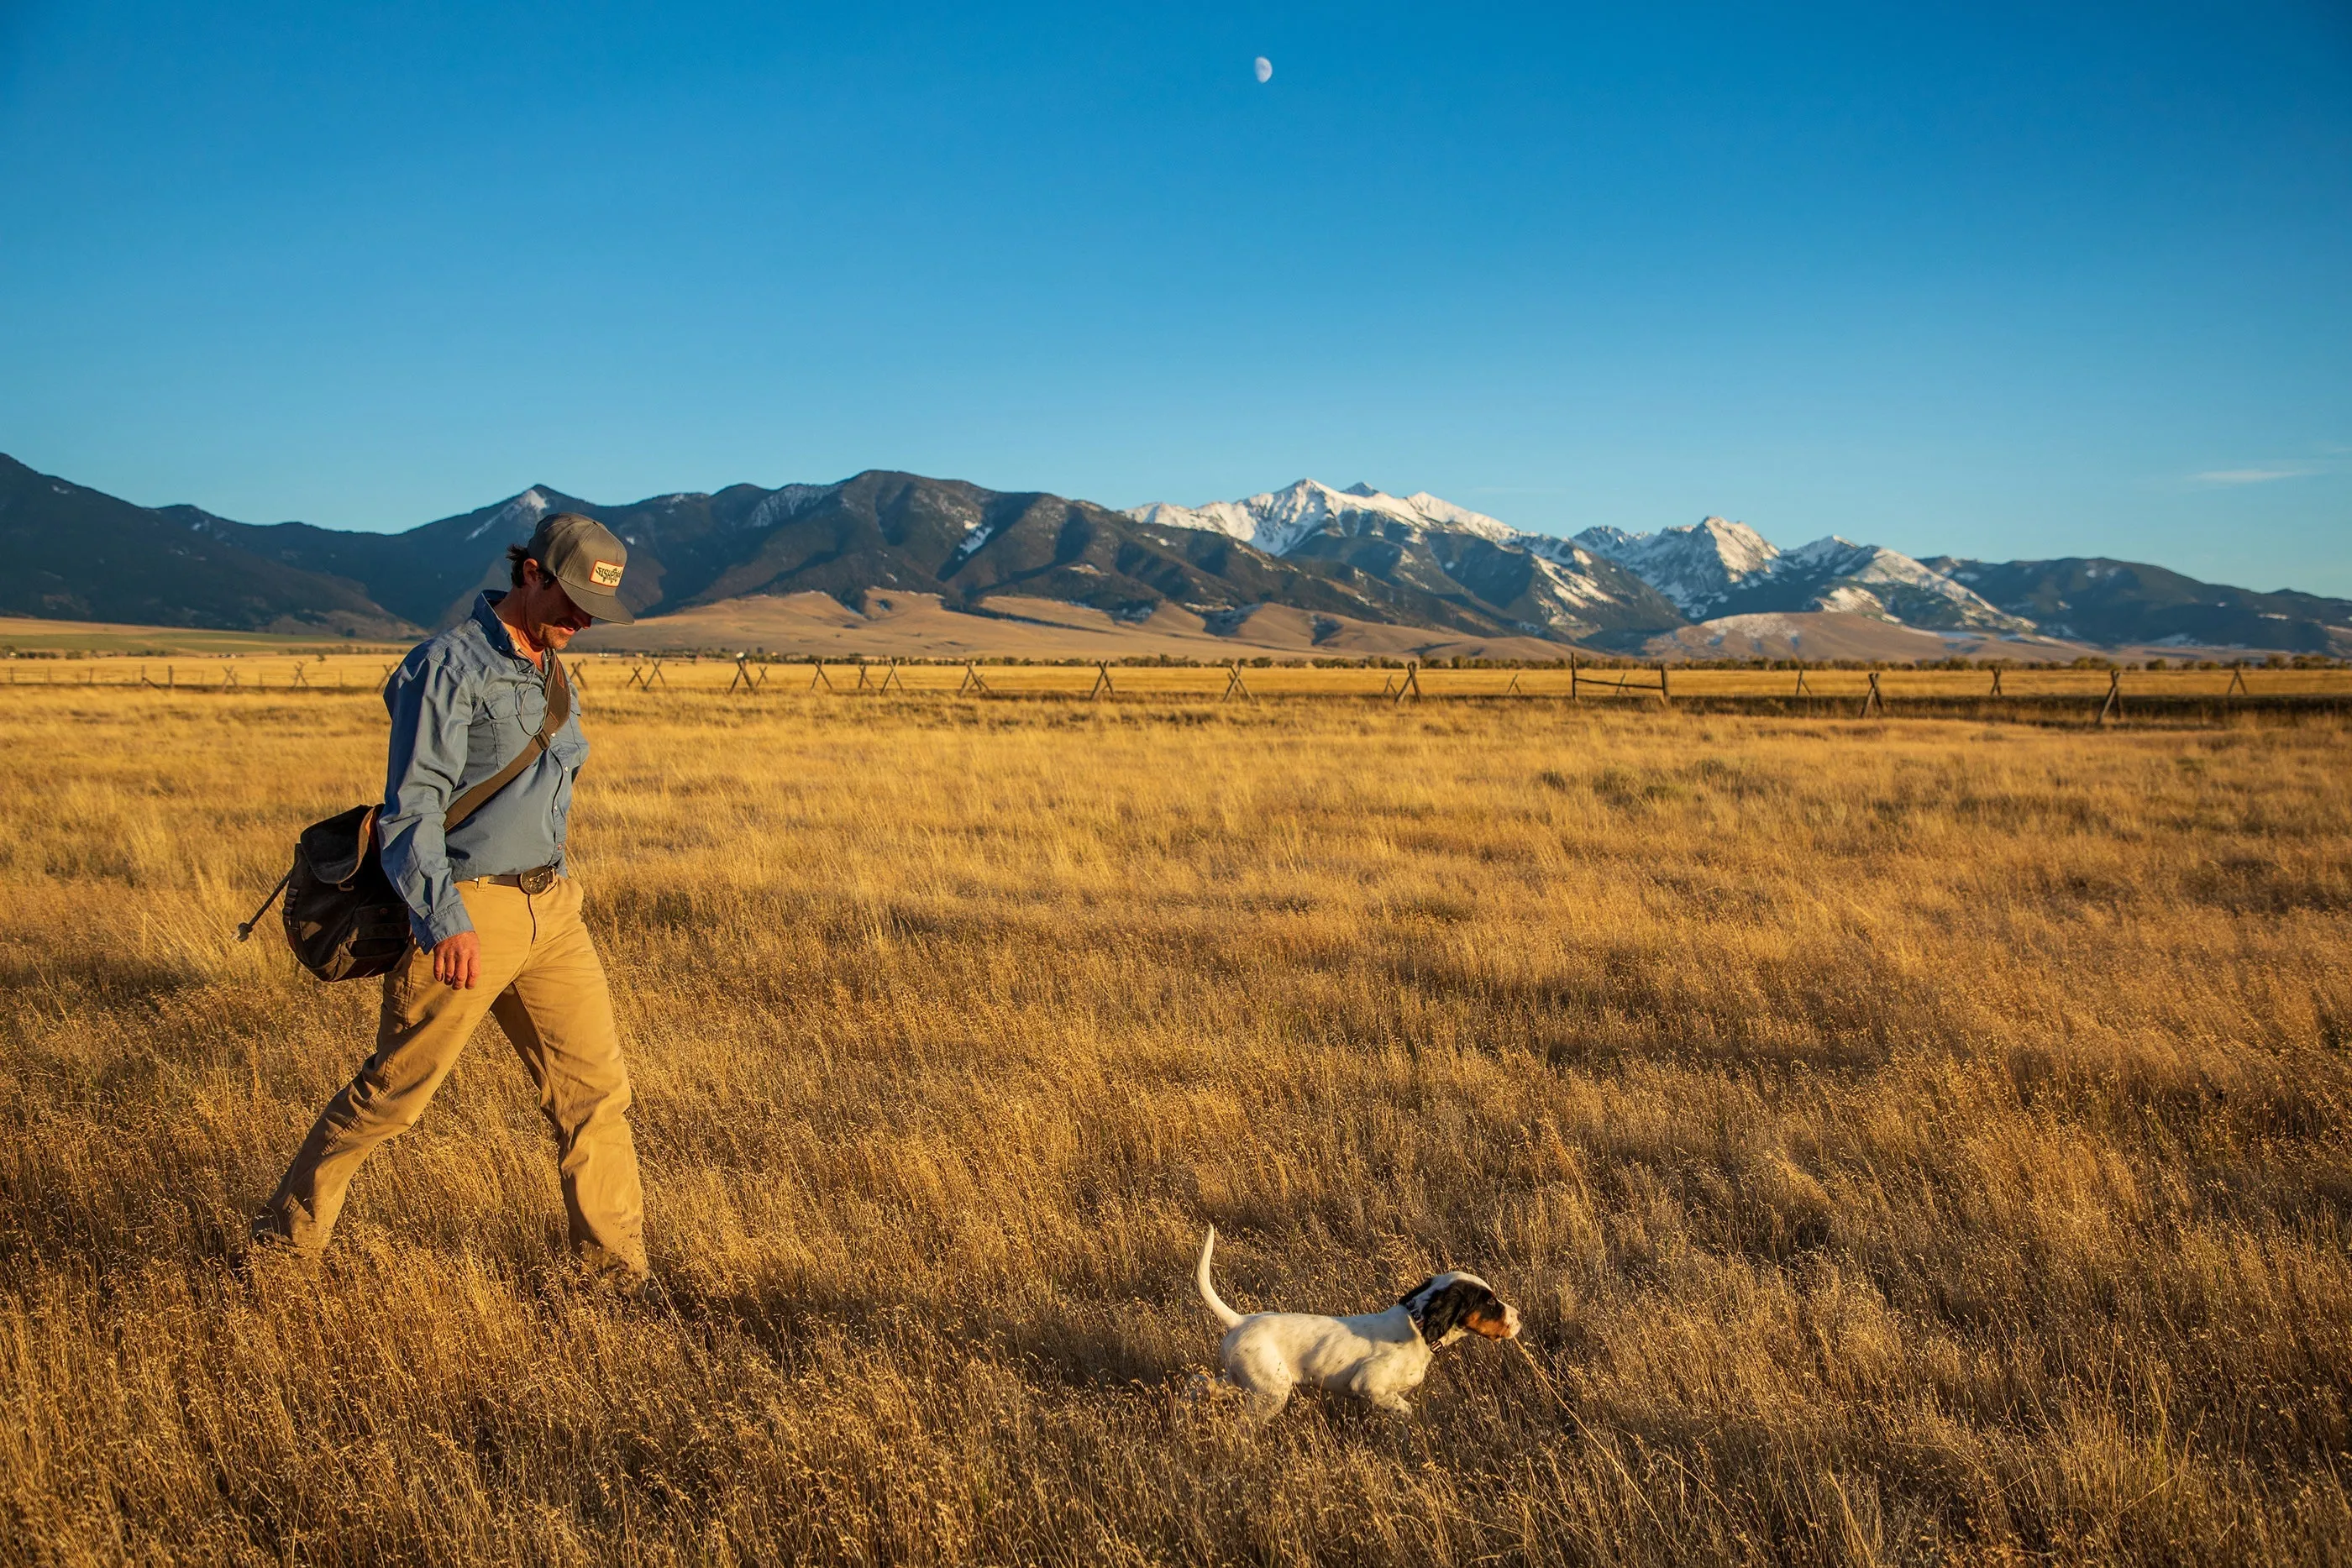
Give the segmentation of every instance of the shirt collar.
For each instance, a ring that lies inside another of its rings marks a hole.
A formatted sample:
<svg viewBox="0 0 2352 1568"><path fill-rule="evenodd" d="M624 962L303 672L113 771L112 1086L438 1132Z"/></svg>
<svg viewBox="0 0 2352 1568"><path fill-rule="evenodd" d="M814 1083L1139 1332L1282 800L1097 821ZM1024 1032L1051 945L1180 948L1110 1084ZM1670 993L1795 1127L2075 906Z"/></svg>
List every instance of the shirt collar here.
<svg viewBox="0 0 2352 1568"><path fill-rule="evenodd" d="M531 663L513 643L510 630L496 612L496 607L507 595L506 591L488 590L478 594L471 616L482 629L493 648L522 663Z"/></svg>

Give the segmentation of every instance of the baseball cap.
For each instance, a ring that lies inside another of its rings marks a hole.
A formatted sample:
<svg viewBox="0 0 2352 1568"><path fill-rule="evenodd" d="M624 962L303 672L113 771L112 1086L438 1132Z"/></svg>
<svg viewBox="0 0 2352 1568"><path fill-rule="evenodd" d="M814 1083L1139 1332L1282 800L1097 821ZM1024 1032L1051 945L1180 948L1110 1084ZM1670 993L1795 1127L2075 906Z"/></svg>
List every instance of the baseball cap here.
<svg viewBox="0 0 2352 1568"><path fill-rule="evenodd" d="M543 518L526 545L526 553L553 577L578 608L597 620L628 625L636 619L616 596L626 566L627 551L622 541L600 522L577 513L553 513Z"/></svg>

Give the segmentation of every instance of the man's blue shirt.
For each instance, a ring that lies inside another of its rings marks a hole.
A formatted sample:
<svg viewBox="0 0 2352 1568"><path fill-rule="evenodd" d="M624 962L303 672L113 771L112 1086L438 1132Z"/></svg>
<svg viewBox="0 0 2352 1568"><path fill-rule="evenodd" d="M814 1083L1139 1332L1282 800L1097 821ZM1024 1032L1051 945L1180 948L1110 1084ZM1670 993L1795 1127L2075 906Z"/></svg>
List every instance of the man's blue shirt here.
<svg viewBox="0 0 2352 1568"><path fill-rule="evenodd" d="M503 592L479 594L468 619L419 644L407 655L384 689L391 727L385 799L377 821L383 869L409 907L415 939L426 949L473 926L454 884L476 877L563 865L572 782L589 750L580 727L580 696L572 690L571 716L551 739L550 749L444 839L443 820L451 802L465 789L494 774L533 739L546 714L546 695L542 670L521 653L495 611Z"/></svg>

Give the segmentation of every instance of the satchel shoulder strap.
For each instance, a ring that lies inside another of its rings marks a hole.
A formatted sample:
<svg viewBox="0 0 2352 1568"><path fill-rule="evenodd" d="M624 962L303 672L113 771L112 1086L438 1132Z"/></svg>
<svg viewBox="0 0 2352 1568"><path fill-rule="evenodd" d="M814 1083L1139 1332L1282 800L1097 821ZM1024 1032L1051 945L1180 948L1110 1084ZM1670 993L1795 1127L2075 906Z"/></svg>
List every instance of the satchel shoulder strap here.
<svg viewBox="0 0 2352 1568"><path fill-rule="evenodd" d="M444 831L454 831L520 774L541 754L546 752L555 733L568 721L571 712L571 696L568 678L562 658L554 648L542 650L545 661L546 706L542 722L536 735L495 774L473 786L453 801L445 817Z"/></svg>

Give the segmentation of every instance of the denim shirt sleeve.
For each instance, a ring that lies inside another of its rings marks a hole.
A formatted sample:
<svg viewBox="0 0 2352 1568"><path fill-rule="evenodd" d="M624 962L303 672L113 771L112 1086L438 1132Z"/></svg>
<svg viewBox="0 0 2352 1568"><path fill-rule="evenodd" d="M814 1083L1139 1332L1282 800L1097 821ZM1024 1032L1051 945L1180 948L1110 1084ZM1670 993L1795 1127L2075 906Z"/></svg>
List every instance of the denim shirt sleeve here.
<svg viewBox="0 0 2352 1568"><path fill-rule="evenodd" d="M385 803L377 821L383 869L410 911L412 933L420 946L428 949L448 937L474 928L451 878L443 821L467 763L468 729L474 706L467 674L452 658L426 656L399 669L385 693L391 725Z"/></svg>

